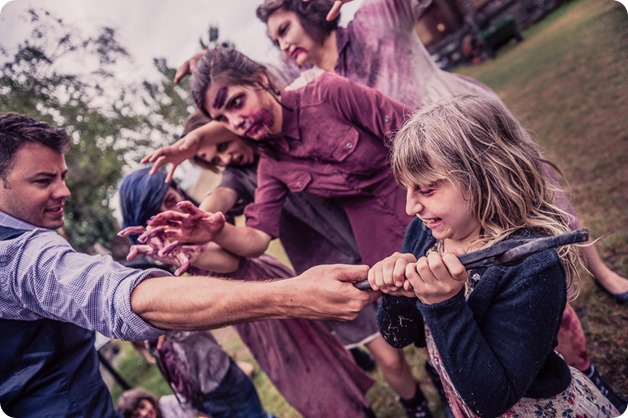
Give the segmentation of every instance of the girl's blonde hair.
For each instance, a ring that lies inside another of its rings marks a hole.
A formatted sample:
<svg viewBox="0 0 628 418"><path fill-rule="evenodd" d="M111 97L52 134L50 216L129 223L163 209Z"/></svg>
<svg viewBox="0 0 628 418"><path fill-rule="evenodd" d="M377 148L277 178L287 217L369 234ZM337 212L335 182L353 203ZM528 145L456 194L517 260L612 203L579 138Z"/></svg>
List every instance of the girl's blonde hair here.
<svg viewBox="0 0 628 418"><path fill-rule="evenodd" d="M529 228L547 237L570 231L569 222L571 216L557 206L556 199L563 191L551 182L546 170L557 168L541 156L540 148L506 108L498 102L487 98L465 95L436 103L417 112L397 134L393 142L392 167L396 180L405 187L430 186L447 179L460 187L467 198L470 211L480 222L481 228L480 246L487 247L499 242L518 229ZM575 286L578 258L577 249L571 245L557 249L564 266L568 287Z"/></svg>

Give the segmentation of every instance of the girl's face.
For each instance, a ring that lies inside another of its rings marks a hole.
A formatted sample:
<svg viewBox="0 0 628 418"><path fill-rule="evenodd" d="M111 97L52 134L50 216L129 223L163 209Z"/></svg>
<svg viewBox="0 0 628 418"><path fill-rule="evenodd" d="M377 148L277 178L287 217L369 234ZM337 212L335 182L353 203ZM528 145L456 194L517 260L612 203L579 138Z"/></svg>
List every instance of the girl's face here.
<svg viewBox="0 0 628 418"><path fill-rule="evenodd" d="M237 138L236 139L223 142L216 144L201 144L195 156L216 166L246 166L254 163L255 159L255 155L253 149L241 140L241 139Z"/></svg>
<svg viewBox="0 0 628 418"><path fill-rule="evenodd" d="M473 240L479 237L480 229L480 222L471 212L466 197L462 192L461 186L445 179L429 186L415 186L407 188L407 197L406 212L411 216L418 216L431 231L436 240L450 241L448 248L457 247L459 243L465 250Z"/></svg>
<svg viewBox="0 0 628 418"><path fill-rule="evenodd" d="M178 191L174 187L169 187L169 188L164 197L160 206L159 211L162 212L167 210L171 210L180 211L176 206L177 203L185 200L185 197Z"/></svg>
<svg viewBox="0 0 628 418"><path fill-rule="evenodd" d="M309 63L316 63L316 56L320 54L321 47L305 30L297 14L283 9L279 9L268 18L267 24L267 28L272 41L278 45L282 53L299 65L303 65Z"/></svg>
<svg viewBox="0 0 628 418"><path fill-rule="evenodd" d="M135 418L157 418L157 412L153 405L150 401L146 399L142 399L134 411L132 417Z"/></svg>
<svg viewBox="0 0 628 418"><path fill-rule="evenodd" d="M282 110L280 105L272 94L267 90L257 86L250 86L232 85L220 82L214 82L207 91L204 104L205 108L212 118L226 126L233 133L256 140L261 140L270 135L277 135L281 133L282 127Z"/></svg>

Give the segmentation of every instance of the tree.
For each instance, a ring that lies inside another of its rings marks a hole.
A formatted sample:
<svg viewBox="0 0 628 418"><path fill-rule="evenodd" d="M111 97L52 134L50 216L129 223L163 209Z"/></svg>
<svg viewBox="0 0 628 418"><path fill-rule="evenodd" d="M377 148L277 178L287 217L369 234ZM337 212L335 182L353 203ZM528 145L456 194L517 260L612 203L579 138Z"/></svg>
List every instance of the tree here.
<svg viewBox="0 0 628 418"><path fill-rule="evenodd" d="M182 122L194 109L193 102L189 93L189 77L185 78L179 86L173 82L176 69L168 66L167 61L163 58L154 58L154 64L157 70L163 77L157 82L143 82L144 88L148 95L145 99L144 104L152 108L154 113L163 119L165 133L176 132L182 132ZM199 40L199 46L203 49L214 47L220 42L219 35L219 28L210 24L207 32L208 42L204 41L202 37Z"/></svg>
<svg viewBox="0 0 628 418"><path fill-rule="evenodd" d="M121 177L124 165L136 163L149 149L172 140L176 132L163 125L162 115L152 112L156 105L149 99L137 100L147 92L142 85L121 84L114 76L115 66L120 61L130 59L127 50L117 42L115 29L105 27L98 29L95 35L88 36L75 28L70 28L60 19L54 18L49 12L29 9L27 19L32 28L30 37L19 44L11 57L5 49L0 50L0 57L3 61L0 79L0 112L15 111L66 129L73 139L74 146L67 156L69 171L68 183L73 195L66 207L66 224L64 231L70 242L79 250L88 250L95 242L107 247L118 227L109 207L110 200ZM186 108L183 97L177 105Z"/></svg>

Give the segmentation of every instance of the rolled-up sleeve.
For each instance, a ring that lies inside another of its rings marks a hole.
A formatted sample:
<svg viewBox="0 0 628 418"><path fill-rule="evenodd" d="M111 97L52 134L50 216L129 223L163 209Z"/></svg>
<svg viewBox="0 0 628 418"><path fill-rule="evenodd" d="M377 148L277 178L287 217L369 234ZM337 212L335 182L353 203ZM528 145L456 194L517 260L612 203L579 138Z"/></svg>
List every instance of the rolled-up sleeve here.
<svg viewBox="0 0 628 418"><path fill-rule="evenodd" d="M356 14L355 22L366 27L380 27L387 28L393 31L405 31L412 30L416 22L432 2L432 0L365 0Z"/></svg>
<svg viewBox="0 0 628 418"><path fill-rule="evenodd" d="M159 269L141 270L126 268L108 256L93 256L77 252L61 237L53 231L38 229L27 233L15 240L10 247L3 247L4 264L8 267L1 274L0 316L7 319L26 320L36 320L43 317L72 323L85 328L97 331L106 336L126 340L140 340L152 338L165 333L146 322L132 310L130 299L132 291L141 281L152 277L170 275Z"/></svg>

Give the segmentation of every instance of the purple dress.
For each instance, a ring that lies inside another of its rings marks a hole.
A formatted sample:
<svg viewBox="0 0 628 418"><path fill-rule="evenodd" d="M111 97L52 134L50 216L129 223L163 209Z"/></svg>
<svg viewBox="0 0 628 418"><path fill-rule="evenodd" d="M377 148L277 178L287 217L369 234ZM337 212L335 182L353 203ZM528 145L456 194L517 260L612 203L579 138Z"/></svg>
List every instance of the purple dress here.
<svg viewBox="0 0 628 418"><path fill-rule="evenodd" d="M280 216L279 238L294 269L299 275L312 266L322 264L362 264L349 222L342 208L330 199L324 199L304 192L289 194ZM376 309L374 303L363 309L355 320L347 321L328 320L324 322L339 339L346 348L352 348L369 342L379 335L379 328L376 321ZM254 201L254 195L257 188L257 160L254 165L243 167L225 167L219 187L233 189L238 197L237 202L227 215L233 217L242 215L245 206Z"/></svg>
<svg viewBox="0 0 628 418"><path fill-rule="evenodd" d="M364 0L353 19L346 28L338 28L337 35L338 60L334 69L336 73L358 83L378 89L386 95L416 109L454 95L463 94L472 94L499 99L492 90L476 80L458 74L450 73L439 68L429 54L414 29L414 24L431 1L421 0ZM321 72L314 70L303 73L289 88L305 85Z"/></svg>
<svg viewBox="0 0 628 418"><path fill-rule="evenodd" d="M258 168L258 185L254 203L246 208L247 225L261 230L274 237L279 236L279 217L288 194L305 191L325 198L332 198L343 207L349 219L360 254L364 263L372 265L400 248L405 228L412 218L405 213L405 191L395 182L388 164L390 133L400 128L412 110L375 90L330 73L325 73L301 89L282 92L283 118L282 135L264 140L280 154L277 160L263 151Z"/></svg>
<svg viewBox="0 0 628 418"><path fill-rule="evenodd" d="M267 320L235 325L236 329L262 369L286 400L306 418L349 417L358 417L363 416L368 405L364 395L374 382L372 378L361 370L336 337L331 334L323 322L300 319ZM293 277L293 273L284 265L270 256L264 255L255 259L242 258L238 270L226 276L247 280L262 280Z"/></svg>

